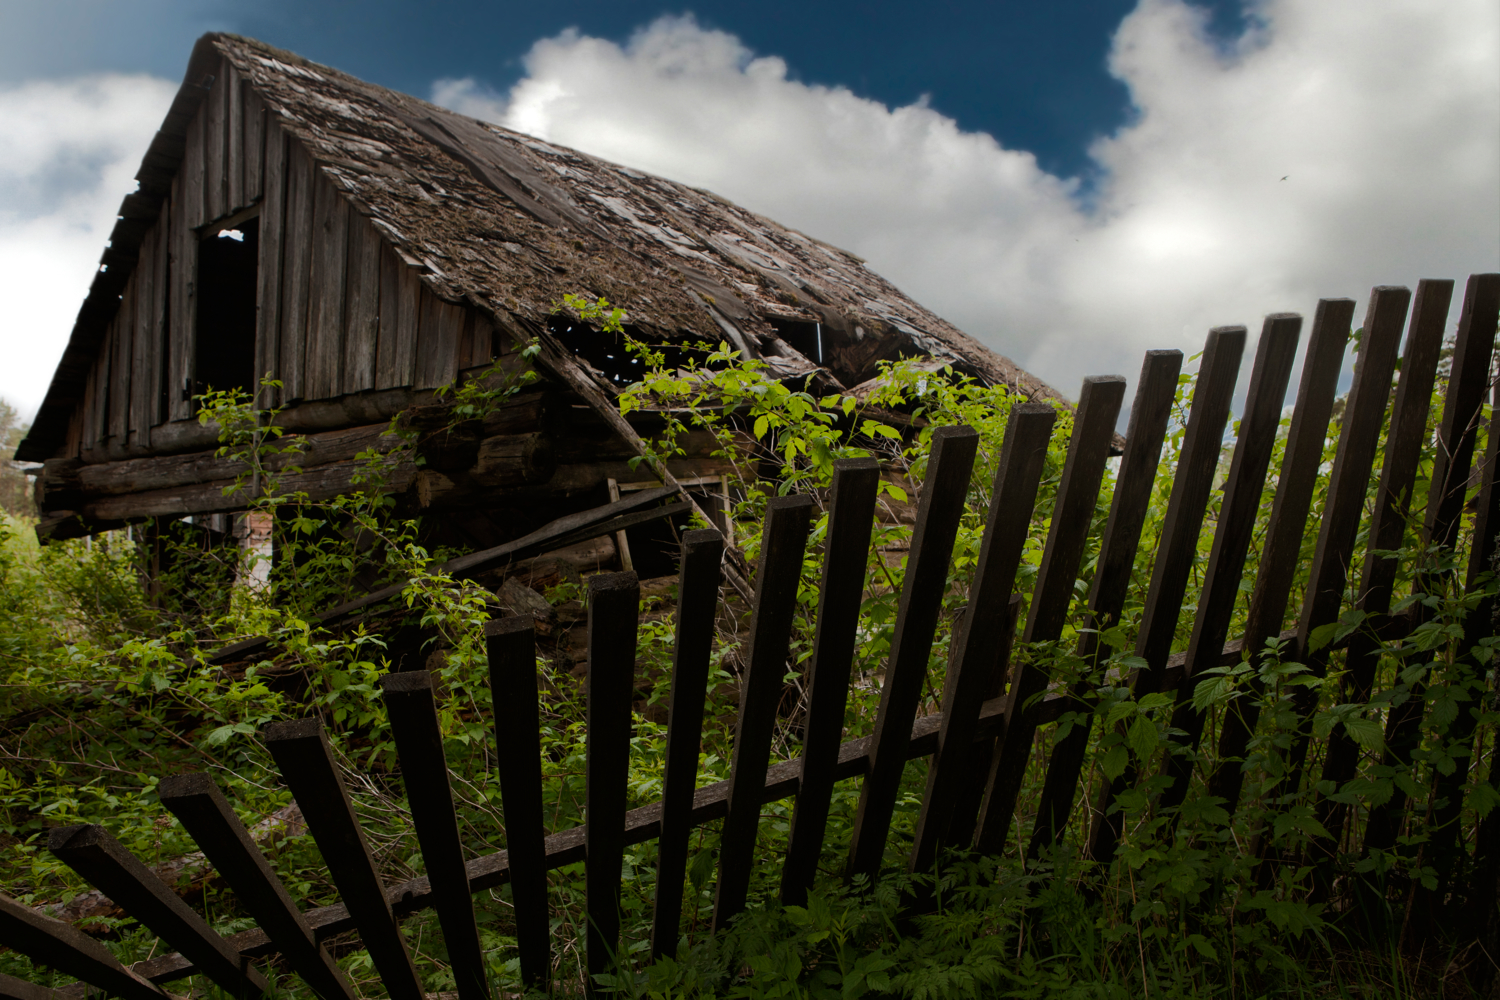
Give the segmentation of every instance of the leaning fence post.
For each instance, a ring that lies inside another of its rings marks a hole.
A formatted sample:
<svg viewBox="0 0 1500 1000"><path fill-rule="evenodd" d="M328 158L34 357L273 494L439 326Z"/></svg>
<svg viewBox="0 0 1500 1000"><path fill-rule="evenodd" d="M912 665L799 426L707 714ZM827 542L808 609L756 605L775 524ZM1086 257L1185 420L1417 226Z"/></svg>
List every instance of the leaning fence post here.
<svg viewBox="0 0 1500 1000"><path fill-rule="evenodd" d="M639 599L639 580L634 572L595 575L589 579L588 636L589 657L586 690L585 894L588 925L586 935L587 989L592 996L597 990L592 976L609 972L617 959L621 924L620 905L628 779Z"/></svg>
<svg viewBox="0 0 1500 1000"><path fill-rule="evenodd" d="M500 782L521 978L528 987L547 991L551 960L540 737L540 717L534 619L526 614L489 622L485 626L496 748L497 770Z"/></svg>
<svg viewBox="0 0 1500 1000"><path fill-rule="evenodd" d="M726 816L723 822L713 924L715 931L723 929L744 907L749 884L778 700L782 687L813 503L808 495L772 498L768 503L755 589L755 599L735 736Z"/></svg>
<svg viewBox="0 0 1500 1000"><path fill-rule="evenodd" d="M701 743L702 724L716 622L725 539L717 530L702 529L685 532L681 544L681 558L667 738L664 767L656 890L653 915L652 956L675 954L681 917L683 891L692 826L691 817Z"/></svg>
<svg viewBox="0 0 1500 1000"><path fill-rule="evenodd" d="M67 923L39 914L7 896L0 895L0 944L24 954L33 961L79 977L82 981L129 1000L162 1000L170 996L158 987L123 967L105 946ZM25 986L42 992L41 987L15 980ZM16 990L24 994L30 990Z"/></svg>
<svg viewBox="0 0 1500 1000"><path fill-rule="evenodd" d="M793 811L780 891L782 904L805 905L823 846L857 640L858 617L863 598L880 473L878 461L869 458L837 459L834 468L813 655L808 684L810 691L804 730L800 780Z"/></svg>

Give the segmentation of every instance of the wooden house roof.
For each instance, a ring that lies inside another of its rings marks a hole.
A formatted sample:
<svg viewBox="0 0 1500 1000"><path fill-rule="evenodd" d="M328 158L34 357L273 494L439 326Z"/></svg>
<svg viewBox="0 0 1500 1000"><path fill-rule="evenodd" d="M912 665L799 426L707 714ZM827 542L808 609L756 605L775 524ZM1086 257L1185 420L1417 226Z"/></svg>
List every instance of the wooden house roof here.
<svg viewBox="0 0 1500 1000"><path fill-rule="evenodd" d="M821 323L826 373L847 386L872 375L879 360L923 355L993 383L1008 383L1029 397L1062 398L1057 392L906 296L854 255L776 223L712 194L461 115L246 38L214 32L197 42L183 83L137 174L140 189L124 199L114 231L36 421L16 458L41 462L55 453L142 243L183 160L184 135L224 58L253 86L283 129L302 145L320 169L441 298L479 307L501 327L530 337L545 329L547 316L566 293L602 296L628 309L628 324L648 338L726 340L791 376L819 368L776 332L785 323Z"/></svg>

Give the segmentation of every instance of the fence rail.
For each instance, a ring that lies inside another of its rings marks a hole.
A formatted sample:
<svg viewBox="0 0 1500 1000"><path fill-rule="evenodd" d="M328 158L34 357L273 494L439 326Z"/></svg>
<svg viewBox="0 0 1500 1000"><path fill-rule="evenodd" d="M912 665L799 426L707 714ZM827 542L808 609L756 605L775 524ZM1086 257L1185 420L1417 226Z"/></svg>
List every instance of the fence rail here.
<svg viewBox="0 0 1500 1000"><path fill-rule="evenodd" d="M1074 826L1088 858L1107 865L1123 837L1121 799L1148 778L1133 763L1097 789L1084 782L1092 741L1087 721L1049 743L1039 790L1023 802L1039 727L1088 708L1089 684L1067 683L1011 649L1063 637L1126 385L1116 376L1085 379L1040 564L1024 607L1016 589L1056 411L1046 405L1018 404L1009 418L968 603L952 640L941 713L917 717L979 439L970 427L935 431L872 734L841 743L880 467L868 458L835 463L801 759L768 764L813 503L806 495L772 499L765 520L730 778L695 790L723 545L715 530L684 535L662 801L628 811L626 789L640 586L632 572L590 578L585 824L548 835L543 820L535 638L529 617L493 621L486 629L507 850L464 859L429 673L389 673L381 683L427 876L383 887L318 721L276 723L262 735L309 823L343 903L301 913L209 775L164 776L161 796L260 927L222 939L100 826L54 829L49 849L179 952L125 968L88 935L0 896L0 942L83 981L57 993L81 996L84 982L126 997L162 997L162 984L199 972L233 996L258 996L266 980L248 961L277 953L323 998L354 995L322 941L357 929L392 997L419 998L422 986L398 922L419 909L437 912L461 1000L488 996L471 896L511 882L522 979L545 988L552 964L546 870L585 862L588 971L605 972L620 944L621 864L627 844L659 841L652 953L671 953L679 935L691 829L722 819L713 925L721 928L746 907L763 805L796 798L779 888L783 902L804 902L823 849L834 782L862 778L846 872L877 877L885 860L903 769L912 758L931 757L907 868L928 872L946 848L1007 852L1019 809L1034 817L1025 856L1038 859ZM1373 696L1382 644L1420 627L1431 615L1423 605L1389 614L1423 441L1437 442L1421 542L1452 551L1467 502L1475 520L1461 586L1476 592L1496 555L1500 405L1493 407L1485 455L1474 455L1491 376L1500 299L1500 275L1472 275L1465 290L1440 423L1427 427L1453 282L1373 290L1309 562L1302 555L1356 305L1343 298L1318 303L1243 627L1231 634L1303 321L1288 313L1265 319L1207 557L1198 555L1248 331L1218 327L1206 341L1149 583L1142 593L1132 575L1183 362L1180 351L1149 351L1142 368L1083 620L1095 628L1118 620L1133 592L1142 609L1130 683L1134 696L1168 695L1175 709L1155 807L1166 816L1197 786L1234 812L1245 799L1247 747L1259 723L1253 698L1233 701L1206 751L1207 715L1191 697L1221 666L1264 658L1269 638L1319 678L1343 649L1338 702L1366 703ZM1459 826L1472 753L1435 779L1424 802L1402 793L1357 806L1332 792L1355 775L1361 749L1343 728L1328 732L1320 756L1310 755L1319 692L1310 686L1293 704L1294 728L1280 787L1258 790L1283 809L1305 785L1328 837L1314 836L1300 858L1318 869L1317 892L1326 896L1338 851L1388 851L1409 815L1431 815L1435 832L1423 855L1439 873L1437 889L1413 888L1412 907L1432 923L1461 904L1488 920L1500 858L1500 811L1466 834ZM1476 713L1437 721L1415 695L1385 713L1384 767L1409 763L1426 728L1473 747ZM1464 655L1494 633L1494 599L1485 596L1462 622ZM1325 635L1351 604L1378 622L1331 644ZM1186 650L1172 652L1192 574L1202 579ZM1095 668L1116 652L1086 628L1075 653ZM0 996L37 998L39 987L0 977ZM1304 601L1289 628L1286 618L1299 573L1305 574ZM1378 482L1370 482L1384 431L1385 449ZM1278 861L1263 837L1256 857Z"/></svg>

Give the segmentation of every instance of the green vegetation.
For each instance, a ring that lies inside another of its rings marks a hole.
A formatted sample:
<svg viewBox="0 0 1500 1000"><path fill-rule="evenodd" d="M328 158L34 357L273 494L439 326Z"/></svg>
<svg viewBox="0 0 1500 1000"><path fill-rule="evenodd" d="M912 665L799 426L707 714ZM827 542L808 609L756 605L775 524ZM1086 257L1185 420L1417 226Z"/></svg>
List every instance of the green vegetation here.
<svg viewBox="0 0 1500 1000"><path fill-rule="evenodd" d="M1370 705L1337 705L1338 686L1272 656L1253 680L1248 666L1228 668L1198 695L1211 714L1203 747L1213 748L1226 704L1261 699L1244 804L1232 817L1197 785L1176 817L1154 808L1155 778L1124 799L1125 837L1112 871L1094 871L1078 859L1079 829L1037 865L1017 857L1051 742L1070 726L1092 725L1087 788L1133 763L1152 775L1171 748L1169 697L1134 698L1118 677L1141 664L1130 655L1193 383L1185 376L1137 562L1135 602L1102 636L1115 654L1097 664L1073 656L1077 632L1046 648L1018 649L1056 677L1089 679L1095 719L1073 712L1041 731L1009 856L954 859L942 874L934 912L904 912L906 877L844 887L840 875L859 786L851 780L837 786L819 884L805 909L773 903L792 803L765 808L750 910L725 935L709 935L717 824L696 834L682 943L675 957L647 963L655 855L650 842L627 849L621 965L611 985L638 997L1197 997L1439 995L1450 953L1434 942L1421 960L1354 935L1352 875L1378 870L1381 902L1399 910L1403 888L1429 879L1421 817L1388 855L1340 857L1334 897L1310 901L1310 869L1289 862L1258 869L1257 856L1296 858L1319 828L1306 794L1283 788L1294 694L1310 686L1320 695L1314 755L1339 725L1365 750L1358 780L1334 792L1362 808L1402 790L1425 801L1435 777L1468 750L1445 739L1457 712L1477 712L1482 745L1493 746L1496 718L1481 698L1491 649L1461 650L1461 616L1476 600L1432 562L1454 557L1407 548L1397 595L1429 607L1428 625L1387 651ZM277 482L299 445L233 395L205 397L203 419L218 421L225 453L246 460L245 505L274 525L278 557L265 587L235 585L249 556L206 544L198 527L143 528L38 548L25 518L6 515L0 545L0 875L7 893L30 904L65 903L87 886L45 851L45 830L65 823L100 822L152 865L196 850L153 794L162 775L208 769L252 826L289 802L257 733L270 720L321 714L388 882L422 873L376 678L389 667L388 645L402 611L437 630L427 661L440 678L440 713L466 847L471 856L504 846L504 819L494 774L482 625L490 613L483 588L433 569L446 554L421 548L418 524L398 518L380 486L401 451L367 454L364 491L327 502L281 492ZM767 494L802 491L824 500L834 458L874 454L888 470L881 499L887 514L873 536L846 737L871 730L910 537L908 492L922 482L933 428L967 422L982 435L922 710L939 710L953 614L966 600L1012 395L909 362L894 364L866 397L822 397L781 384L720 346L695 369L653 372L620 397L623 412L652 407L666 423L649 446L671 459L687 431L710 430L737 471L736 534L753 560ZM671 640L671 585L644 598L638 678L641 699L630 765L630 806L659 797ZM583 791L582 681L543 659L545 791L554 831L580 822ZM723 608L699 780L727 777L740 648L749 609L732 599ZM557 990L581 990L582 865L551 873ZM271 839L267 855L305 910L337 900L311 837ZM310 614L356 592L409 577L399 608L332 635L310 627ZM1421 753L1406 767L1380 765L1380 720L1390 704L1420 696L1429 708ZM496 986L519 991L506 889L474 897ZM1019 587L1026 594L1039 562L1072 425L1060 412ZM825 517L814 522L791 649L802 669L811 653ZM429 911L404 924L430 990L452 989L440 928ZM909 763L886 861L901 871L925 783L926 761ZM225 933L250 925L228 891L191 870L180 888ZM115 913L87 920L126 962L164 951L153 935ZM496 372L453 391L467 419L524 387ZM273 634L277 649L256 662L209 667L207 654L240 636ZM1487 760L1473 762L1461 821L1469 831L1496 803ZM360 989L379 994L369 956L347 936L330 944ZM1081 611L1113 487L1107 475L1076 593ZM59 985L71 979L0 952L0 971ZM562 579L544 595L558 610L578 608L579 582ZM139 576L148 556L167 568L159 598L149 598ZM794 710L773 745L779 759L799 754ZM1179 622L1177 649L1186 647L1202 565ZM1205 562L1217 513L1217 494L1199 541ZM1261 507L1258 546L1275 487L1274 470ZM300 997L301 982L282 974L279 989ZM1303 545L1310 557L1318 523L1316 507ZM1345 629L1374 627L1348 615Z"/></svg>

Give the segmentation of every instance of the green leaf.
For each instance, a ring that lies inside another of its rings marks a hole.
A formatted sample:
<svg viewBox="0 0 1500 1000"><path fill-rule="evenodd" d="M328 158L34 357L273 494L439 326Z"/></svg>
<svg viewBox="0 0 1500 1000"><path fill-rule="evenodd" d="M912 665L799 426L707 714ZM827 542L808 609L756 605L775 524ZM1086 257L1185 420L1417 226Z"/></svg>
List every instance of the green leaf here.
<svg viewBox="0 0 1500 1000"><path fill-rule="evenodd" d="M1310 634L1308 647L1310 652L1315 652L1327 646L1334 638L1341 625L1337 621L1314 628Z"/></svg>
<svg viewBox="0 0 1500 1000"><path fill-rule="evenodd" d="M1357 715L1351 715L1343 720L1344 728L1351 738L1362 748L1366 750L1378 749L1383 744L1383 730L1378 721Z"/></svg>
<svg viewBox="0 0 1500 1000"><path fill-rule="evenodd" d="M1129 754L1124 744L1117 744L1106 753L1100 763L1101 769L1105 776L1112 781L1120 776L1124 772L1129 760Z"/></svg>
<svg viewBox="0 0 1500 1000"><path fill-rule="evenodd" d="M1148 760L1158 745L1158 731L1155 722L1143 715L1138 715L1127 732L1127 740L1131 748L1143 764Z"/></svg>

